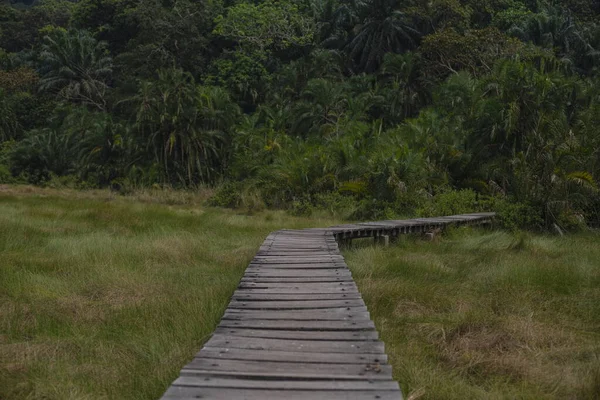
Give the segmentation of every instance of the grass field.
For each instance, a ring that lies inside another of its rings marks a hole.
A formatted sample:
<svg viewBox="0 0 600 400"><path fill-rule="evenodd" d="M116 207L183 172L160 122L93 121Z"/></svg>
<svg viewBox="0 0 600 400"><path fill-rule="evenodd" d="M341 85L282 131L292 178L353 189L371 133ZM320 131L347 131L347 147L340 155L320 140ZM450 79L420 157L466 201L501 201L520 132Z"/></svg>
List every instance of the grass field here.
<svg viewBox="0 0 600 400"><path fill-rule="evenodd" d="M267 234L275 229L326 226L339 222L331 219L294 218L279 212L259 212L252 215L202 207L205 194L154 191L123 197L104 191L83 192L0 186L0 399L156 399L214 329L245 268ZM434 243L407 237L388 249L361 243L344 252L392 361L395 375L408 399L597 399L600 395L600 236L591 234L560 238L485 231L453 230Z"/></svg>
<svg viewBox="0 0 600 400"><path fill-rule="evenodd" d="M326 226L336 221L312 219L297 219L278 212L265 212L250 216L224 210L206 209L199 206L203 196L172 193L143 193L130 198L123 198L107 192L79 192L6 187L0 188L0 399L157 399L216 326L245 268L268 233L282 227L303 227Z"/></svg>
<svg viewBox="0 0 600 400"><path fill-rule="evenodd" d="M390 248L361 246L345 252L345 256L388 351L395 374L407 397L414 399L600 399L600 235L588 234L561 238L483 231L456 230L447 234L436 243L408 238Z"/></svg>

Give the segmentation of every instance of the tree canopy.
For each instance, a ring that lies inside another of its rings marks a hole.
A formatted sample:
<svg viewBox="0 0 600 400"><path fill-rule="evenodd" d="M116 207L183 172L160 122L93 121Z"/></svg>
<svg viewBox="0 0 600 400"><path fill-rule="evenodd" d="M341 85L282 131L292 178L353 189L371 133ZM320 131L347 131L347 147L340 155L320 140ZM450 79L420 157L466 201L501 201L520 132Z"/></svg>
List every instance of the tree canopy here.
<svg viewBox="0 0 600 400"><path fill-rule="evenodd" d="M475 0L286 0L230 1L212 0L40 0L31 5L4 1L0 6L0 181L46 184L61 179L79 187L111 187L117 190L155 184L185 189L208 184L219 188L213 204L237 206L252 198L259 203L300 213L316 208L349 208L349 218L368 218L447 211L457 201L456 209L499 210L506 225L566 229L600 223L600 23L600 7L598 1Z"/></svg>

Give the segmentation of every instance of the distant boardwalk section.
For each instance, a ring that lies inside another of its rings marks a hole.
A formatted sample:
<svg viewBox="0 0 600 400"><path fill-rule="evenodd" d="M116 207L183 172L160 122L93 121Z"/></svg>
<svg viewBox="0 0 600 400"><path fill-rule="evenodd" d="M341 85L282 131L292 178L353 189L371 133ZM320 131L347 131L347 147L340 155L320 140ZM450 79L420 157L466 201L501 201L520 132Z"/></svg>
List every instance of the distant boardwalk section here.
<svg viewBox="0 0 600 400"><path fill-rule="evenodd" d="M322 229L282 230L269 235L248 267L220 323L212 337L190 363L182 369L180 376L164 394L163 399L265 400L272 399L356 400L361 399L397 400L402 398L398 383L394 381L384 348L366 307L338 248L338 241L367 237L388 239L406 233L424 232L450 225L490 223L494 213L480 213L444 217L351 224Z"/></svg>

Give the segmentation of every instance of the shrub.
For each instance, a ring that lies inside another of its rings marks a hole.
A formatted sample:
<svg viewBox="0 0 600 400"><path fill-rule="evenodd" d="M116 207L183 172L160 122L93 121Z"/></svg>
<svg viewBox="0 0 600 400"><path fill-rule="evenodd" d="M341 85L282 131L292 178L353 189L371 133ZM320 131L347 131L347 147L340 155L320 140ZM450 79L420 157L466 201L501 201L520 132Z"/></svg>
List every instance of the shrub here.
<svg viewBox="0 0 600 400"><path fill-rule="evenodd" d="M0 164L0 184L4 184L13 183L13 178L8 167L5 165Z"/></svg>
<svg viewBox="0 0 600 400"><path fill-rule="evenodd" d="M248 185L239 192L238 206L244 209L247 213L251 213L261 211L265 209L266 207L264 200L263 200L261 191L253 185Z"/></svg>
<svg viewBox="0 0 600 400"><path fill-rule="evenodd" d="M507 198L494 197L488 198L481 202L481 207L486 211L492 211L496 213L495 223L499 226L511 230L519 230L521 229L536 230L543 228L543 220L541 210L529 204L514 202Z"/></svg>
<svg viewBox="0 0 600 400"><path fill-rule="evenodd" d="M303 216L307 217L311 215L313 211L313 207L310 201L306 199L299 199L293 201L290 209L289 210L289 214L296 216Z"/></svg>
<svg viewBox="0 0 600 400"><path fill-rule="evenodd" d="M395 210L393 204L388 202L371 198L362 200L359 202L354 212L351 214L350 219L357 220L376 220L395 219L399 217Z"/></svg>
<svg viewBox="0 0 600 400"><path fill-rule="evenodd" d="M217 189L213 197L208 200L208 205L213 206L231 208L236 208L240 206L242 202L242 190L243 188L241 182L225 182Z"/></svg>
<svg viewBox="0 0 600 400"><path fill-rule="evenodd" d="M313 204L315 209L326 211L330 216L348 219L353 214L354 214L358 206L359 202L354 196L345 195L338 192L327 192L325 193L318 193L313 196Z"/></svg>
<svg viewBox="0 0 600 400"><path fill-rule="evenodd" d="M432 217L450 215L462 214L481 211L481 207L478 202L477 195L473 190L467 189L458 191L452 190L435 195L428 201L421 205L417 210L417 215L424 217Z"/></svg>

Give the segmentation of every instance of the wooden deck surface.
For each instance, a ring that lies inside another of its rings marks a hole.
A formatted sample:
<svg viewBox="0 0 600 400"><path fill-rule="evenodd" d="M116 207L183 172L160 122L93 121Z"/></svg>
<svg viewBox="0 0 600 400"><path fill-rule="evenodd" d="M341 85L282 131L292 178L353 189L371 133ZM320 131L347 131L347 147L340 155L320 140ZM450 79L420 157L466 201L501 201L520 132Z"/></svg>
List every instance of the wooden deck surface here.
<svg viewBox="0 0 600 400"><path fill-rule="evenodd" d="M265 400L276 399L352 400L365 399L397 400L403 398L398 383L393 380L384 345L380 340L365 304L338 248L338 241L363 237L396 236L403 233L422 232L450 224L473 224L489 222L494 213L484 213L444 217L341 225L325 229L283 230L272 233L267 237L247 269L220 323L211 337L164 394L163 399Z"/></svg>

